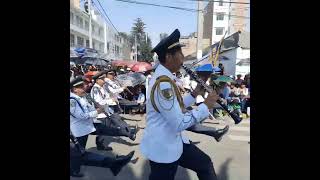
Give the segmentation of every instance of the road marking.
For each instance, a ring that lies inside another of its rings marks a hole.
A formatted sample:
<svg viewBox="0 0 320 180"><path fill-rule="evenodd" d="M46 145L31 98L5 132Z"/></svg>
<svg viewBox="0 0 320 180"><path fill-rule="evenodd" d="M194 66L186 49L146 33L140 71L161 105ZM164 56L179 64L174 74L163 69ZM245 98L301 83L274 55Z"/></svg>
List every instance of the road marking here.
<svg viewBox="0 0 320 180"><path fill-rule="evenodd" d="M250 140L250 136L240 136L232 135L228 135L228 136L231 140L238 141L244 141L249 142Z"/></svg>

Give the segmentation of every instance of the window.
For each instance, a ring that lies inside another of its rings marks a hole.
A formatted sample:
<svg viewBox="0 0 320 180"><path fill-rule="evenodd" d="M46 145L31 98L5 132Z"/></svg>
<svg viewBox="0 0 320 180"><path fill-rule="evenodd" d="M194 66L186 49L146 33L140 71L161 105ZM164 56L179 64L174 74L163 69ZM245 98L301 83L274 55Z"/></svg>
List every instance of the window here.
<svg viewBox="0 0 320 180"><path fill-rule="evenodd" d="M216 35L223 35L224 28L223 27L220 27L216 28Z"/></svg>
<svg viewBox="0 0 320 180"><path fill-rule="evenodd" d="M71 11L70 13L70 23L73 24L74 24L74 15Z"/></svg>
<svg viewBox="0 0 320 180"><path fill-rule="evenodd" d="M218 21L220 21L224 20L224 13L217 13L216 18L217 16L216 20Z"/></svg>
<svg viewBox="0 0 320 180"><path fill-rule="evenodd" d="M72 34L70 34L70 46L73 47L75 46L75 36Z"/></svg>
<svg viewBox="0 0 320 180"><path fill-rule="evenodd" d="M85 29L88 30L89 30L89 25L88 21L85 20Z"/></svg>
<svg viewBox="0 0 320 180"><path fill-rule="evenodd" d="M86 47L90 48L88 47L90 47L89 40L86 40Z"/></svg>
<svg viewBox="0 0 320 180"><path fill-rule="evenodd" d="M219 6L223 6L223 2L221 0L219 3Z"/></svg>
<svg viewBox="0 0 320 180"><path fill-rule="evenodd" d="M95 44L93 41L92 44L93 49L96 49Z"/></svg>
<svg viewBox="0 0 320 180"><path fill-rule="evenodd" d="M82 19L78 16L76 16L76 24L79 28L80 26L80 19Z"/></svg>
<svg viewBox="0 0 320 180"><path fill-rule="evenodd" d="M84 23L83 25L83 20L84 19L80 18L80 26L79 27L83 29L84 27L83 28Z"/></svg>
<svg viewBox="0 0 320 180"><path fill-rule="evenodd" d="M83 47L84 45L84 38L78 36L77 39L77 44L79 47Z"/></svg>
<svg viewBox="0 0 320 180"><path fill-rule="evenodd" d="M107 48L108 52L110 48L110 43L108 41L107 43Z"/></svg>

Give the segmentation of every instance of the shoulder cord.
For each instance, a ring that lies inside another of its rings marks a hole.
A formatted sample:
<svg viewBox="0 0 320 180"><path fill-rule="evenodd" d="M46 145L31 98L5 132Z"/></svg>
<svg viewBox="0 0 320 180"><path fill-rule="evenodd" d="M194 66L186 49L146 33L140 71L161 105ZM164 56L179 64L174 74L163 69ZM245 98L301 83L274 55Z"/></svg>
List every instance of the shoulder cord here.
<svg viewBox="0 0 320 180"><path fill-rule="evenodd" d="M83 112L85 112L79 101L74 97L71 97L69 98L75 100L80 107ZM75 118L76 118L71 112L70 115L74 117Z"/></svg>
<svg viewBox="0 0 320 180"><path fill-rule="evenodd" d="M183 113L187 111L186 110L184 106L183 100L179 90L173 80L171 80L168 76L162 75L164 76L159 76L156 81L151 90L151 102L155 110L159 113L161 113L160 112L155 103L154 98L154 94L156 87L158 91L158 96L159 98L160 84L162 82L166 82L170 83L171 87L173 87L174 91L177 96L177 99L179 103L180 107L181 108ZM160 102L159 104L161 105Z"/></svg>

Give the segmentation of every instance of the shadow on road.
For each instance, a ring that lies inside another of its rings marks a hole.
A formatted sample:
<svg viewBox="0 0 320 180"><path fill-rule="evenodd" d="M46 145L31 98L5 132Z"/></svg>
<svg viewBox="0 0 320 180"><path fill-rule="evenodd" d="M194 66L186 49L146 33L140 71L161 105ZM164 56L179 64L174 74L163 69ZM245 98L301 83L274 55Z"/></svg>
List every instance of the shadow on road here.
<svg viewBox="0 0 320 180"><path fill-rule="evenodd" d="M150 169L149 163L146 159L137 158L135 154L133 158L131 161L128 165L124 166L120 172L117 176L113 176L111 172L108 168L93 167L87 166L82 166L81 168L81 172L85 174L85 176L81 178L76 178L70 177L70 180L100 180L104 179L115 180L147 180L149 179ZM187 171L187 169L180 167L179 167L176 174L175 179L176 180L192 180ZM111 151L106 152L102 151L97 151L96 148L92 147L92 148L87 149L87 151L98 153L110 157L114 157L117 155L126 155L124 154L118 154ZM136 169L139 168L139 170Z"/></svg>
<svg viewBox="0 0 320 180"><path fill-rule="evenodd" d="M229 180L228 171L228 167L230 163L232 160L232 158L228 158L221 166L221 167L217 175L219 180Z"/></svg>

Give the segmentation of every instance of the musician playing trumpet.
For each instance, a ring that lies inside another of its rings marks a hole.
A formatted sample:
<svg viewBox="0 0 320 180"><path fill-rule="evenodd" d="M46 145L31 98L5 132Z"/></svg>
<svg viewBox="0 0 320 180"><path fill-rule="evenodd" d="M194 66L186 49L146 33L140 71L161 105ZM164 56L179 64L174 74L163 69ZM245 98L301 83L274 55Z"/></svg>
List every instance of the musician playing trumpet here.
<svg viewBox="0 0 320 180"><path fill-rule="evenodd" d="M199 180L216 180L217 178L211 158L197 147L189 141L188 137L183 134L184 130L200 122L209 116L209 109L213 108L216 102L219 98L215 91L209 94L202 104L191 110L186 110L186 108L195 103L195 98L202 92L200 83L191 94L189 93L182 97L177 86L174 82L174 77L172 73L177 72L180 68L183 62L184 56L181 50L182 44L179 43L180 33L177 28L171 35L161 41L151 52L156 52L160 63L156 69L154 74L150 81L150 86L147 99L147 107L146 126L140 146L142 153L149 161L151 172L148 180L174 180L178 165L196 172Z"/></svg>

